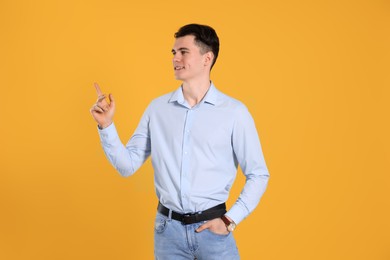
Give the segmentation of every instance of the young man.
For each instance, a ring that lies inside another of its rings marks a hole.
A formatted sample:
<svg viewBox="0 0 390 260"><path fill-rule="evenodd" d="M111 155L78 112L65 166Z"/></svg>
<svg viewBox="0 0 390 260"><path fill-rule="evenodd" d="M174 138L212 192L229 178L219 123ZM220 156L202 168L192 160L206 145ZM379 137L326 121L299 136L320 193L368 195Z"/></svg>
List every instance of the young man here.
<svg viewBox="0 0 390 260"><path fill-rule="evenodd" d="M125 147L121 142L113 123L115 104L113 96L109 95L109 104L96 83L98 99L91 109L92 115L98 124L102 146L108 159L123 177L132 175L144 162L151 155L154 172L156 191L159 202L155 225L155 259L225 259L240 259L232 232L237 225L254 210L266 188L269 176L256 129L251 115L242 103L219 92L210 80L210 72L217 58L219 50L219 40L215 31L210 26L190 24L179 29L175 36L175 42L172 50L173 56L173 67L176 79L182 81L180 88L173 92L153 100L147 108L135 132ZM235 204L226 212L225 202L235 178L238 164L247 178L241 194Z"/></svg>

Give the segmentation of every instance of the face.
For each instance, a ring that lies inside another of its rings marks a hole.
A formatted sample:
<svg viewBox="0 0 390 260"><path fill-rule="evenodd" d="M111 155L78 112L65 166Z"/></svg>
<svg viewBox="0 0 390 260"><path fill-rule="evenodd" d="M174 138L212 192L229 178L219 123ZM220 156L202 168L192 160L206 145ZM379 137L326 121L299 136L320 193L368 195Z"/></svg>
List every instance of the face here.
<svg viewBox="0 0 390 260"><path fill-rule="evenodd" d="M212 60L212 56L211 52L207 52L202 54L199 46L195 44L193 35L188 35L176 39L172 50L173 58L173 66L176 79L186 81L199 78L209 74L210 72L210 65Z"/></svg>

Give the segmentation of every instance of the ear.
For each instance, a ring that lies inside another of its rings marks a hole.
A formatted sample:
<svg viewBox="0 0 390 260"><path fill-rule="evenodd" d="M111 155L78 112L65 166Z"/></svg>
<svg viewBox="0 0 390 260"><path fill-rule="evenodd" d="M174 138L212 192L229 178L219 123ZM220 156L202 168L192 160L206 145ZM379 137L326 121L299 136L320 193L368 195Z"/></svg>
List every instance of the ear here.
<svg viewBox="0 0 390 260"><path fill-rule="evenodd" d="M204 55L204 66L211 66L212 63L214 58L214 55L212 51L208 51L210 52L206 52Z"/></svg>

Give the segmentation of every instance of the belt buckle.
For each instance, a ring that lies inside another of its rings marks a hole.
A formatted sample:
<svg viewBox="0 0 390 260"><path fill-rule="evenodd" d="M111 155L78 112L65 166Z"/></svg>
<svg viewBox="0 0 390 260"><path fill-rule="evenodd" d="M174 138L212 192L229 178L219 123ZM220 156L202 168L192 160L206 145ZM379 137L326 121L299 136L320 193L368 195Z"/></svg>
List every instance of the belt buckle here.
<svg viewBox="0 0 390 260"><path fill-rule="evenodd" d="M198 216L202 214L201 210L200 212L193 213L189 213L183 214L182 218L182 222L186 225L196 223L197 221L196 222L197 216ZM193 221L194 219L195 221L195 222Z"/></svg>

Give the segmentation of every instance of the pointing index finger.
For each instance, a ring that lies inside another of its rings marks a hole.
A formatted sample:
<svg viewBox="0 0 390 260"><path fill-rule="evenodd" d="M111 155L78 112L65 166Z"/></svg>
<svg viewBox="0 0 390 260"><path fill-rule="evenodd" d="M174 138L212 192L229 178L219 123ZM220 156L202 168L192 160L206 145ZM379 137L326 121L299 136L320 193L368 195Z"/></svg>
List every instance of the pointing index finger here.
<svg viewBox="0 0 390 260"><path fill-rule="evenodd" d="M98 97L102 95L102 92L98 84L95 82L94 84Z"/></svg>

